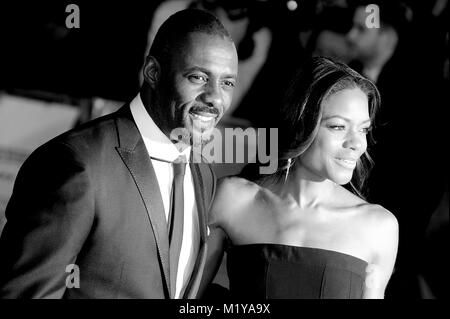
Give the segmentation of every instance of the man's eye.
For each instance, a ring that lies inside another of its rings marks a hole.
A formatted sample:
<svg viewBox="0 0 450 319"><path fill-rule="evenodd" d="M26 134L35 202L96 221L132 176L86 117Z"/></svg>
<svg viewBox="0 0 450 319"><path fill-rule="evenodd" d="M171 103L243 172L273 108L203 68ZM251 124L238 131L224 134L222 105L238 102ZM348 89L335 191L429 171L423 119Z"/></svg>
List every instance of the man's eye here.
<svg viewBox="0 0 450 319"><path fill-rule="evenodd" d="M226 81L223 82L224 85L228 87L233 88L235 87L235 82L226 80Z"/></svg>
<svg viewBox="0 0 450 319"><path fill-rule="evenodd" d="M199 84L207 82L207 78L205 76L193 74L194 75L189 75L188 78L191 82Z"/></svg>

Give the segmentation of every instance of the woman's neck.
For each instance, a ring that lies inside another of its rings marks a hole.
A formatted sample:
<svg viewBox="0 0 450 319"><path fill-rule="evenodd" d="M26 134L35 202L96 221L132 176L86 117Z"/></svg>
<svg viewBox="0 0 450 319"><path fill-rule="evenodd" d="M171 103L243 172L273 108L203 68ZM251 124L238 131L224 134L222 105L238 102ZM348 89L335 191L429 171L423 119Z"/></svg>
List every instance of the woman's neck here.
<svg viewBox="0 0 450 319"><path fill-rule="evenodd" d="M285 197L295 201L300 208L315 208L329 201L331 195L335 190L337 186L335 183L328 179L320 178L300 165L295 165L290 171L287 180L283 179L278 184L278 191L281 197Z"/></svg>

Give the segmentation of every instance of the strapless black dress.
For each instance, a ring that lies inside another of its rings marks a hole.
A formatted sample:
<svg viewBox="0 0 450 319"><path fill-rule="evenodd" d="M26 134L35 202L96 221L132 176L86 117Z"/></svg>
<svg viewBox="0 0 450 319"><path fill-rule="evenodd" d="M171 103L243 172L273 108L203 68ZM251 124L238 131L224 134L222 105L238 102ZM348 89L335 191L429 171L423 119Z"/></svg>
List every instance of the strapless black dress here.
<svg viewBox="0 0 450 319"><path fill-rule="evenodd" d="M248 245L229 245L227 253L227 267L230 293L232 298L280 299L362 299L364 284L367 262L356 257L349 255L329 250L276 244L250 244Z"/></svg>

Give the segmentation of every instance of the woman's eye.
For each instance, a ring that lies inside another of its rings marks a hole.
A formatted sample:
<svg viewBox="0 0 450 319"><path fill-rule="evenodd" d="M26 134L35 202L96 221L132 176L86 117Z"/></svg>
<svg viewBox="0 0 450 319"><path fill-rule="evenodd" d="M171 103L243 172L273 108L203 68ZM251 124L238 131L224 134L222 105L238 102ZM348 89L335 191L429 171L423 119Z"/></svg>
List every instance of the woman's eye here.
<svg viewBox="0 0 450 319"><path fill-rule="evenodd" d="M333 130L344 130L345 128L345 126L343 125L329 125L328 127Z"/></svg>
<svg viewBox="0 0 450 319"><path fill-rule="evenodd" d="M207 81L206 77L201 75L193 74L194 75L190 75L188 78L191 82L199 84L206 82L207 82Z"/></svg>
<svg viewBox="0 0 450 319"><path fill-rule="evenodd" d="M364 134L368 134L372 129L372 127L365 127L367 128L362 128L361 130Z"/></svg>

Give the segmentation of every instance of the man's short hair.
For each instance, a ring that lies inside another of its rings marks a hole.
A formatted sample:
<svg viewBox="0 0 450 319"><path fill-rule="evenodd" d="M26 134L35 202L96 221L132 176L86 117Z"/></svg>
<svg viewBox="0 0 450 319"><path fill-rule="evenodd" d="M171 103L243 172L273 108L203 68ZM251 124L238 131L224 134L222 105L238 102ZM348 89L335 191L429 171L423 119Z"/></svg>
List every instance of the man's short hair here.
<svg viewBox="0 0 450 319"><path fill-rule="evenodd" d="M188 34L196 32L204 33L215 36L220 36L229 40L232 41L231 37L221 22L212 14L206 11L197 9L185 9L172 15L161 25L156 34L150 49L149 54L157 59L160 64L164 64L167 63L173 52L180 48Z"/></svg>

